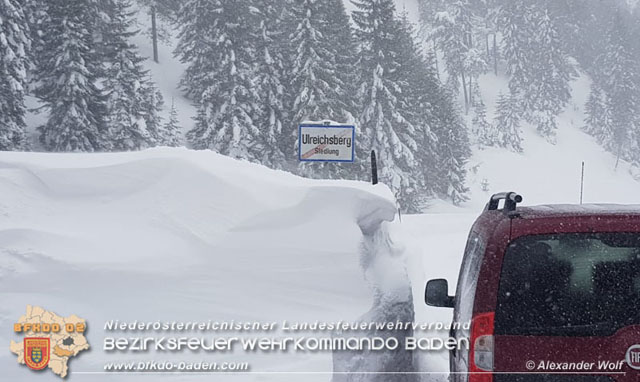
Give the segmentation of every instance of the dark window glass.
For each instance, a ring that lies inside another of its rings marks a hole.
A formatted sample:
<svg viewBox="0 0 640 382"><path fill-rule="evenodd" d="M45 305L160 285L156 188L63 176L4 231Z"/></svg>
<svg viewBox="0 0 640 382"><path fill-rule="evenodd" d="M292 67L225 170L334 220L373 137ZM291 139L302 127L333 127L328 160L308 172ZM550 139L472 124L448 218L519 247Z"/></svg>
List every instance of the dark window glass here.
<svg viewBox="0 0 640 382"><path fill-rule="evenodd" d="M587 234L581 233L532 236L522 237L511 243L506 252L501 273L495 328L496 334L529 335L560 335L569 336L610 335L624 326L640 324L640 233L607 233Z"/></svg>

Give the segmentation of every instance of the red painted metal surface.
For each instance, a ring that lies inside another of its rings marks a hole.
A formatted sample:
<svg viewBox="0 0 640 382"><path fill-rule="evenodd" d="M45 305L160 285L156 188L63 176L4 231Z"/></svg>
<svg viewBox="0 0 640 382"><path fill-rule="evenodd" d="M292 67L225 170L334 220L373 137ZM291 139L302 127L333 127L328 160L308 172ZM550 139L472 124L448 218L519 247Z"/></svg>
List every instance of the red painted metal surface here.
<svg viewBox="0 0 640 382"><path fill-rule="evenodd" d="M505 213L499 210L493 211L485 211L478 219L472 229L479 234L480 239L487 242L487 248L479 276L474 305L474 315L495 311L501 270L505 251L510 241L522 236L561 233L618 232L640 232L640 206L598 205L557 205L553 206L519 207L515 212ZM584 370L571 369L567 372L588 374L593 373L604 374L619 382L640 382L640 371L630 367L625 358L628 351L635 345L640 345L640 326L629 326L621 329L611 336L601 337L569 337L513 336L501 335L495 337L495 352L494 371L499 372L529 373L533 372L548 373L565 373L565 364Z"/></svg>

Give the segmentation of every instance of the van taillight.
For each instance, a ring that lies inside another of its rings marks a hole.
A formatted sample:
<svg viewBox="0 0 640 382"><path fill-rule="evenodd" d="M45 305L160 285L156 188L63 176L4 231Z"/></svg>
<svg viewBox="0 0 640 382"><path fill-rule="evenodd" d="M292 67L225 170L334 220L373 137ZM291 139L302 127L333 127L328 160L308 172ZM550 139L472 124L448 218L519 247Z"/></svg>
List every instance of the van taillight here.
<svg viewBox="0 0 640 382"><path fill-rule="evenodd" d="M469 376L469 382L490 382L494 379L492 377L494 354L494 339L493 335L494 329L494 321L495 313L490 312L479 314L474 316L471 323L471 337L470 342L471 346L469 358L470 359Z"/></svg>

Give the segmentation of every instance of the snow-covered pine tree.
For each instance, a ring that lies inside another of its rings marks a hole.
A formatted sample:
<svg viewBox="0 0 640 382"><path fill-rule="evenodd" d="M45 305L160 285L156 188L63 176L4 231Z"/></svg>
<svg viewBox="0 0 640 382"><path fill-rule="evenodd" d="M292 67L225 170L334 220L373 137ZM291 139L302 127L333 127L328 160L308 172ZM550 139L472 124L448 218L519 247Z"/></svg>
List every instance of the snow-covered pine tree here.
<svg viewBox="0 0 640 382"><path fill-rule="evenodd" d="M398 85L406 103L407 117L415 127L414 138L419 148L414 153L418 165L415 169L415 180L420 183L417 187L420 191L420 199L415 200L420 204L426 204L428 199L437 195L439 181L437 168L438 164L438 138L432 129L432 125L438 122L434 110L433 100L441 86L432 65L426 61L419 46L414 40L415 32L413 26L408 18L408 14L404 9L399 18L399 37L397 41L397 59L401 64L397 71Z"/></svg>
<svg viewBox="0 0 640 382"><path fill-rule="evenodd" d="M471 154L468 130L455 105L454 97L447 89L439 88L434 88L434 98L432 102L434 113L437 117L432 126L438 140L437 154L438 160L436 167L438 174L437 193L440 197L450 200L456 205L468 200L466 182L466 165Z"/></svg>
<svg viewBox="0 0 640 382"><path fill-rule="evenodd" d="M350 18L345 8L343 0L324 0L326 19L323 32L328 41L329 49L335 50L336 62L336 71L335 75L339 83L342 87L341 91L337 92L336 96L342 97L339 101L343 112L342 118L344 122L350 123L355 122L359 108L359 100L354 96L357 91L357 50Z"/></svg>
<svg viewBox="0 0 640 382"><path fill-rule="evenodd" d="M535 13L534 5L526 0L509 0L503 2L498 15L498 23L502 36L502 51L506 66L506 71L509 76L509 85L510 93L516 97L521 105L519 109L527 112L532 110L529 89L535 74L531 64L534 62L534 55L535 43L533 39L536 34L534 17Z"/></svg>
<svg viewBox="0 0 640 382"><path fill-rule="evenodd" d="M180 0L137 0L138 3L143 6L149 8L155 7L158 15L172 21L176 17L181 5L183 2Z"/></svg>
<svg viewBox="0 0 640 382"><path fill-rule="evenodd" d="M437 13L442 11L446 8L446 4L447 0L419 0L418 3L418 8L421 27L420 34L426 37L430 36L432 32L435 27L436 17L439 14Z"/></svg>
<svg viewBox="0 0 640 382"><path fill-rule="evenodd" d="M603 142L604 146L616 154L618 158L626 159L635 162L640 161L640 154L637 149L640 145L640 134L637 129L638 123L639 100L638 89L640 82L638 75L638 64L629 46L630 41L627 27L618 12L612 20L607 36L607 44L606 49L598 60L602 68L606 68L606 75L602 76L604 80L603 89L608 98L606 104L611 117L611 142Z"/></svg>
<svg viewBox="0 0 640 382"><path fill-rule="evenodd" d="M531 110L536 114L533 119L537 124L538 132L544 137L551 141L555 141L556 117L566 106L571 97L570 88L570 83L577 75L575 69L564 52L556 24L547 7L538 11L535 40L536 52L533 63L535 69L532 86L523 94L530 100Z"/></svg>
<svg viewBox="0 0 640 382"><path fill-rule="evenodd" d="M495 136L493 139L494 145L506 148L516 152L522 152L522 141L520 129L520 111L518 110L519 104L515 96L511 95L507 96L500 92L497 102L496 111L496 115L494 123L495 129Z"/></svg>
<svg viewBox="0 0 640 382"><path fill-rule="evenodd" d="M52 151L95 151L108 150L110 146L109 139L104 122L104 99L96 85L97 75L100 65L96 52L92 33L94 16L92 0L50 0L47 7L48 15L47 34L37 73L38 86L36 92L49 110L49 119L45 125L38 127L41 142L46 149Z"/></svg>
<svg viewBox="0 0 640 382"><path fill-rule="evenodd" d="M340 122L345 120L351 113L350 106L344 102L349 98L348 89L349 84L345 83L342 75L338 74L338 58L344 48L335 44L341 36L333 33L344 29L349 24L339 26L333 30L333 23L349 21L344 16L337 20L328 20L328 4L320 0L294 0L289 6L287 21L294 29L290 36L292 60L290 68L291 86L289 91L292 98L289 102L291 106L291 124L295 126L299 123L306 120L331 120Z"/></svg>
<svg viewBox="0 0 640 382"><path fill-rule="evenodd" d="M456 92L462 87L465 105L465 112L469 111L473 103L473 89L479 75L485 73L487 68L486 58L480 49L475 47L474 39L476 32L477 17L473 13L474 9L469 0L453 0L446 3L446 11L436 13L435 19L435 27L433 34L440 50L442 52L446 70L448 75L447 83L450 88Z"/></svg>
<svg viewBox="0 0 640 382"><path fill-rule="evenodd" d="M195 64L205 62L212 67L206 73L203 83L205 87L198 103L201 110L196 120L196 125L187 135L192 146L197 149L211 149L225 155L257 162L262 160L265 147L262 134L253 118L259 103L259 96L252 82L255 66L252 59L256 54L252 39L251 27L255 25L250 0L196 0L187 4L183 9L191 5L197 9L205 9L210 17L206 21L208 25L200 32L204 34L205 47L182 56L183 59L190 57L194 62L189 66L193 69L207 69ZM205 21L199 18L184 21L188 23ZM193 27L185 24L182 35ZM186 40L181 43L191 45Z"/></svg>
<svg viewBox="0 0 640 382"><path fill-rule="evenodd" d="M509 83L511 94L517 95L524 118L536 126L539 133L551 142L555 142L556 117L566 106L570 98L570 82L578 75L565 52L558 30L556 17L550 12L548 3L539 3L522 0L513 0L503 4L500 15L504 47L503 51L507 64L507 71L511 76Z"/></svg>
<svg viewBox="0 0 640 382"><path fill-rule="evenodd" d="M160 62L158 47L158 43L160 40L167 41L170 39L170 33L166 25L175 21L180 8L181 0L138 0L139 4L147 9L150 17L150 27L148 31L152 41L153 55L153 61ZM161 20L166 22L162 24Z"/></svg>
<svg viewBox="0 0 640 382"><path fill-rule="evenodd" d="M165 133L162 128L162 113L164 106L164 100L162 94L149 77L143 82L140 90L141 92L141 116L145 126L151 137L154 145L158 145L167 140L168 138L164 136Z"/></svg>
<svg viewBox="0 0 640 382"><path fill-rule="evenodd" d="M255 79L260 99L255 112L254 120L261 121L259 126L264 144L264 151L260 161L264 165L278 169L288 169L293 168L294 162L293 157L294 135L295 127L287 125L284 102L285 98L285 68L284 57L286 41L282 16L284 8L284 0L256 0L256 4L258 27L253 31L256 54L255 71Z"/></svg>
<svg viewBox="0 0 640 382"><path fill-rule="evenodd" d="M497 12L498 8L496 0L470 0L469 3L472 9L472 14L476 17L474 32L474 45L478 51L482 51L485 64L493 70L495 75L499 74L497 66L499 53L497 45Z"/></svg>
<svg viewBox="0 0 640 382"><path fill-rule="evenodd" d="M423 0L418 1L419 23L419 37L423 44L427 49L426 54L430 57L429 62L433 67L437 76L439 77L439 68L440 64L438 60L437 49L438 51L438 44L435 33L436 29L436 16L440 15L440 12L446 9L445 0Z"/></svg>
<svg viewBox="0 0 640 382"><path fill-rule="evenodd" d="M474 115L472 119L472 132L476 139L476 141L479 146L497 146L497 136L495 127L487 120L487 115L486 107L482 99L478 99L474 108Z"/></svg>
<svg viewBox="0 0 640 382"><path fill-rule="evenodd" d="M31 66L30 70L27 71L27 74L30 78L40 63L38 62L44 48L44 39L48 16L47 5L47 0L29 0L22 2L25 16L28 25L31 43L29 58Z"/></svg>
<svg viewBox="0 0 640 382"><path fill-rule="evenodd" d="M545 137L548 142L554 144L556 143L556 134L557 126L556 115L550 110L535 110L530 113L528 122L532 123L536 128L537 132L543 137Z"/></svg>
<svg viewBox="0 0 640 382"><path fill-rule="evenodd" d="M336 82L342 87L333 95L340 98L337 104L341 114L339 122L355 125L357 138L362 134L356 119L360 108L357 92L357 80L358 82L356 47L350 18L345 8L343 0L322 0L326 21L323 25L322 33L326 37L328 49L335 55L335 72ZM313 167L326 177L341 179L369 179L369 160L370 154L356 143L355 152L356 159L354 163L348 164L322 163Z"/></svg>
<svg viewBox="0 0 640 382"><path fill-rule="evenodd" d="M26 111L24 100L27 84L27 77L28 57L31 43L28 25L22 5L25 2L13 0L6 0L0 3L0 150L23 150L27 148L25 132L25 115Z"/></svg>
<svg viewBox="0 0 640 382"><path fill-rule="evenodd" d="M216 49L219 44L214 43L215 32L222 20L218 12L221 6L221 1L197 0L188 0L183 3L178 14L178 25L180 25L179 38L174 54L182 63L188 65L179 83L186 96L198 104L204 92L214 82L213 74L220 70L220 65L216 60Z"/></svg>
<svg viewBox="0 0 640 382"><path fill-rule="evenodd" d="M143 68L142 63L145 59L138 54L137 47L129 40L138 33L133 28L133 14L129 9L131 5L127 0L112 1L112 8L107 10L109 25L104 34L102 43L105 48L107 67L105 71L104 89L107 99L107 124L112 138L113 150L123 151L136 150L151 147L163 141L159 131L160 121L158 110L162 104L161 96L155 87L147 71Z"/></svg>
<svg viewBox="0 0 640 382"><path fill-rule="evenodd" d="M465 103L465 108L469 107L469 98L467 92L468 76L465 72L465 59L469 49L471 21L466 2L466 0L456 0L447 5L446 10L437 13L435 17L435 28L433 32L434 37L439 49L442 53L446 71L448 75L447 84L454 92L459 92L461 84L464 93Z"/></svg>
<svg viewBox="0 0 640 382"><path fill-rule="evenodd" d="M415 154L424 179L423 193L427 197L434 195L459 203L467 200L466 194L468 190L465 185L466 175L466 164L470 154L468 132L460 116L460 112L454 96L448 87L442 86L437 75L433 54L429 54L416 60L414 55L405 52L419 52L419 48L402 49L404 54L399 56L403 63L403 68L414 68L413 75L409 81L409 90L402 90L409 104L415 106L411 119L417 116L416 123L416 140L420 148ZM406 30L411 30L405 17L400 19ZM423 180L419 175L416 180ZM417 65L409 65L414 61Z"/></svg>
<svg viewBox="0 0 640 382"><path fill-rule="evenodd" d="M607 100L608 97L603 92L601 88L596 82L592 82L590 89L590 94L587 102L585 105L585 114L586 114L584 130L591 135L595 137L598 141L610 150L613 148L609 146L613 140L610 109Z"/></svg>
<svg viewBox="0 0 640 382"><path fill-rule="evenodd" d="M329 120L344 123L353 121L355 113L353 91L354 72L353 63L353 45L349 20L344 7L335 0L294 0L289 4L286 21L290 29L290 35L288 76L290 85L287 92L290 96L287 102L290 110L288 125L295 127L303 121L324 121ZM353 178L357 176L356 166L346 165L337 165L333 163L301 163L298 170L302 175L319 178ZM352 61L352 66L348 67L348 61Z"/></svg>
<svg viewBox="0 0 640 382"><path fill-rule="evenodd" d="M172 102L168 121L163 125L162 132L162 136L163 140L157 143L165 146L174 147L178 147L182 145L181 138L181 129L179 124L178 115L174 100L172 98Z"/></svg>
<svg viewBox="0 0 640 382"><path fill-rule="evenodd" d="M468 86L468 108L474 107L477 101L477 98L481 98L478 80L479 76L487 72L487 65L485 56L482 52L482 50L475 47L470 47L465 56L464 65L464 69L468 76L469 85Z"/></svg>
<svg viewBox="0 0 640 382"><path fill-rule="evenodd" d="M356 35L360 44L359 59L361 76L358 96L363 102L363 109L360 115L360 123L363 128L363 146L369 149L374 149L378 154L380 179L388 185L397 195L402 207L408 211L418 211L422 206L423 191L419 188L425 181L416 176L416 169L419 165L415 154L418 150L416 139L416 127L411 120L411 110L399 84L408 80L401 71L402 64L399 60L398 40L402 38L400 24L394 17L395 8L392 0L354 0L355 9L352 14L356 27Z"/></svg>

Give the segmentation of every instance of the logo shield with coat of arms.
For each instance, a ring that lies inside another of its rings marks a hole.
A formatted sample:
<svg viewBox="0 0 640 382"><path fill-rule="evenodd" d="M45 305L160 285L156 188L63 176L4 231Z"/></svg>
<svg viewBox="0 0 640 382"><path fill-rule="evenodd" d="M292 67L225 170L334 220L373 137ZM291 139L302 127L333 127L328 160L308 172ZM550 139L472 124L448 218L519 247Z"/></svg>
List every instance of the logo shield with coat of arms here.
<svg viewBox="0 0 640 382"><path fill-rule="evenodd" d="M40 370L45 368L48 364L50 357L50 338L24 338L24 361L28 367L34 370Z"/></svg>

